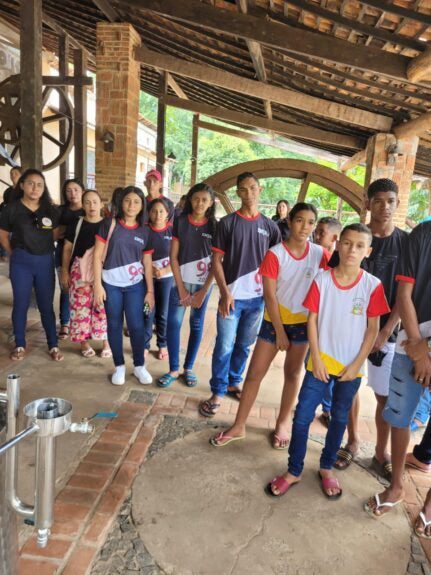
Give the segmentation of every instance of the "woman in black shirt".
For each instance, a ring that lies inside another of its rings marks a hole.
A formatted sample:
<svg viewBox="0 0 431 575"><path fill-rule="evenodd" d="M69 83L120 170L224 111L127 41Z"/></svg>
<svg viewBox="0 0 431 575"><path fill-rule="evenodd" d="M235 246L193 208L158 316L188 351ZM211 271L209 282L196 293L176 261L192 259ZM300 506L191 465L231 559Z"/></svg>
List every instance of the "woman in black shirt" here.
<svg viewBox="0 0 431 575"><path fill-rule="evenodd" d="M55 318L53 303L55 284L54 260L53 256L54 248L55 231L59 224L59 215L57 209L53 206L43 174L35 169L27 169L18 181L18 200L6 206L0 217L0 242L10 256L10 276L13 292L13 305L12 320L16 346L11 355L11 359L20 360L24 359L26 345L25 334L28 308L30 303L31 293L34 286L42 323L46 334L50 357L58 362L64 358L58 348Z"/></svg>
<svg viewBox="0 0 431 575"><path fill-rule="evenodd" d="M61 191L60 222L60 227L59 238L55 252L56 268L58 273L59 281L61 276L62 258L64 243L64 235L68 226L77 222L84 214L82 203L82 198L84 191L84 187L78 178L65 180ZM68 292L62 288L60 294L60 330L58 335L59 339L67 339L69 334L70 312L70 305Z"/></svg>

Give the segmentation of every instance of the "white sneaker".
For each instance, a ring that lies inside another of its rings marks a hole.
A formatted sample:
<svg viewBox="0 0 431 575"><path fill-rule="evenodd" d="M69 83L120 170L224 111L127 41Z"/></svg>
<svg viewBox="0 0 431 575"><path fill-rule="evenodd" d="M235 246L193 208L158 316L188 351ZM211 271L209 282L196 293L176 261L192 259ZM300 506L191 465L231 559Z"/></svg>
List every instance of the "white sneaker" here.
<svg viewBox="0 0 431 575"><path fill-rule="evenodd" d="M125 365L121 365L116 367L114 372L111 377L111 383L114 385L124 385L125 381L125 376L126 370Z"/></svg>
<svg viewBox="0 0 431 575"><path fill-rule="evenodd" d="M140 383L145 385L150 384L152 383L153 379L149 372L148 371L145 367L146 366L135 366L134 369L133 373Z"/></svg>

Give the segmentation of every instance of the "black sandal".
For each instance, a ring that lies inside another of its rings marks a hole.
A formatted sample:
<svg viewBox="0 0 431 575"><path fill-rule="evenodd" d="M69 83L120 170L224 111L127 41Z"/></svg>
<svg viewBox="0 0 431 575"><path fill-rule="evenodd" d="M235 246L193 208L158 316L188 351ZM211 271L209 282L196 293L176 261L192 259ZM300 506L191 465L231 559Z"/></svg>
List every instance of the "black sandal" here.
<svg viewBox="0 0 431 575"><path fill-rule="evenodd" d="M69 325L61 325L60 328L58 335L58 339L63 340L67 339L69 336Z"/></svg>
<svg viewBox="0 0 431 575"><path fill-rule="evenodd" d="M347 445L344 447L339 449L337 453L337 461L334 463L333 467L338 470L343 470L347 469L354 460L355 454L349 449Z"/></svg>
<svg viewBox="0 0 431 575"><path fill-rule="evenodd" d="M229 391L229 388L226 393L226 395L240 402L242 391L239 387L232 387Z"/></svg>
<svg viewBox="0 0 431 575"><path fill-rule="evenodd" d="M202 416L209 417L214 417L218 411L218 408L219 410L221 404L219 403L212 402L211 400L206 400L202 402L201 402L199 406L199 412Z"/></svg>

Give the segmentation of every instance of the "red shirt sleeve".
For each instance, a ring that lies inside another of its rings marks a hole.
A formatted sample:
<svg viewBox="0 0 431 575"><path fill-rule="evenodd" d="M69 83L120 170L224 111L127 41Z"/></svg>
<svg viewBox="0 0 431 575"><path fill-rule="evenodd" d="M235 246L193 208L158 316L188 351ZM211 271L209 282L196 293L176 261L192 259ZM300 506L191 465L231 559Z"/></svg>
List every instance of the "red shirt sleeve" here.
<svg viewBox="0 0 431 575"><path fill-rule="evenodd" d="M382 283L379 284L372 293L370 299L369 304L367 310L367 317L374 317L387 314L391 311L389 306L387 302Z"/></svg>
<svg viewBox="0 0 431 575"><path fill-rule="evenodd" d="M321 260L319 266L319 268L321 268L325 270L329 269L329 265L328 264L331 258L331 254L325 249L323 247L323 252Z"/></svg>
<svg viewBox="0 0 431 575"><path fill-rule="evenodd" d="M279 274L279 261L275 254L270 250L266 254L264 258L260 267L260 275L276 280Z"/></svg>
<svg viewBox="0 0 431 575"><path fill-rule="evenodd" d="M318 313L320 305L320 292L316 282L313 281L305 299L303 303L303 306L313 313Z"/></svg>

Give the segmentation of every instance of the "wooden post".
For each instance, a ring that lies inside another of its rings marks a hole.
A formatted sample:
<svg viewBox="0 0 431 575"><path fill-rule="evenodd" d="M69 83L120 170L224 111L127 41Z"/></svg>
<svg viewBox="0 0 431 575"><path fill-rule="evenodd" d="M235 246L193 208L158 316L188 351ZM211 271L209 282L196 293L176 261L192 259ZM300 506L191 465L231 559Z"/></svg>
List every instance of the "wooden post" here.
<svg viewBox="0 0 431 575"><path fill-rule="evenodd" d="M197 177L198 148L199 124L199 114L194 114L193 119L192 144L191 170L191 180L190 185L192 186L196 185Z"/></svg>
<svg viewBox="0 0 431 575"><path fill-rule="evenodd" d="M74 129L74 156L75 162L74 173L75 177L80 179L85 187L87 184L87 96L86 87L76 85L74 89L75 116ZM74 50L74 76L85 76L87 71L87 57L82 49Z"/></svg>
<svg viewBox="0 0 431 575"><path fill-rule="evenodd" d="M69 75L69 53L70 47L69 38L65 35L59 37L59 75L64 77ZM69 157L67 156L62 163L59 170L60 184L60 188L69 175ZM67 126L65 121L61 121L59 127L59 137L62 142L66 140L66 130ZM60 101L60 112L65 112L63 103ZM64 85L64 90L67 95L69 92L69 88Z"/></svg>
<svg viewBox="0 0 431 575"><path fill-rule="evenodd" d="M160 76L159 81L159 94L157 118L157 138L156 161L156 166L162 175L162 179L164 174L163 175L165 160L165 139L166 117L166 106L164 102L164 98L167 94L167 75L164 71Z"/></svg>
<svg viewBox="0 0 431 575"><path fill-rule="evenodd" d="M307 174L305 178L302 182L300 190L298 195L297 202L297 203L306 201L305 200L306 196L310 182L310 178L308 174Z"/></svg>
<svg viewBox="0 0 431 575"><path fill-rule="evenodd" d="M43 166L42 153L42 0L28 0L21 2L20 13L20 71L21 81L20 85L21 107L21 120L20 124L21 132L21 164L24 169L32 167L41 170Z"/></svg>

